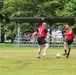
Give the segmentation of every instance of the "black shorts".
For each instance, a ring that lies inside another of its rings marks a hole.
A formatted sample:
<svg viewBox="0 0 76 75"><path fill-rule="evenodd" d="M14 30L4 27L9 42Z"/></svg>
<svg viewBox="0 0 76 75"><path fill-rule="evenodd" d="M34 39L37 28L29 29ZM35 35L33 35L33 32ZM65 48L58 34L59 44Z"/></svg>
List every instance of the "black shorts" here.
<svg viewBox="0 0 76 75"><path fill-rule="evenodd" d="M70 40L66 39L65 38L65 43L66 41L68 45L71 45L73 43L73 39Z"/></svg>
<svg viewBox="0 0 76 75"><path fill-rule="evenodd" d="M38 38L37 39L37 40L39 44L39 45L43 45L47 43L45 39L45 37L40 37Z"/></svg>

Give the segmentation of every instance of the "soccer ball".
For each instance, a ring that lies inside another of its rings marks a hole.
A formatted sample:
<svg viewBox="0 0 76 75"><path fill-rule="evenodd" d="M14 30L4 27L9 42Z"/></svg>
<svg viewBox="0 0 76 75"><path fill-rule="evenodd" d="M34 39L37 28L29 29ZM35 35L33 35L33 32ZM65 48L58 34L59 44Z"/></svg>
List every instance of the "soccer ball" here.
<svg viewBox="0 0 76 75"><path fill-rule="evenodd" d="M61 54L59 53L57 53L56 56L58 58L60 58Z"/></svg>

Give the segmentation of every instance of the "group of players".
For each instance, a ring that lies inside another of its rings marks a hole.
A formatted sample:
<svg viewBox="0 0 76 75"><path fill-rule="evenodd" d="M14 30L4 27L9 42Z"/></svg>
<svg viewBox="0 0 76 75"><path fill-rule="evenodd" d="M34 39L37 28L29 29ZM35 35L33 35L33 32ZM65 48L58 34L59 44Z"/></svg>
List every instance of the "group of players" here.
<svg viewBox="0 0 76 75"><path fill-rule="evenodd" d="M40 54L43 46L45 46L44 51L42 56L45 58L47 58L47 57L46 53L49 47L49 45L46 41L45 39L47 35L48 36L55 39L55 36L53 36L48 32L47 27L47 23L45 22L44 21L40 27L38 27L37 31L34 32L31 38L32 39L37 33L37 40L39 44L38 55L37 53L37 58L40 58L41 57ZM68 23L66 24L65 25L66 30L62 32L64 40L64 54L63 55L67 57L65 58L68 58L71 50L71 45L73 42L74 37L74 33ZM66 47L68 43L68 49L67 51Z"/></svg>

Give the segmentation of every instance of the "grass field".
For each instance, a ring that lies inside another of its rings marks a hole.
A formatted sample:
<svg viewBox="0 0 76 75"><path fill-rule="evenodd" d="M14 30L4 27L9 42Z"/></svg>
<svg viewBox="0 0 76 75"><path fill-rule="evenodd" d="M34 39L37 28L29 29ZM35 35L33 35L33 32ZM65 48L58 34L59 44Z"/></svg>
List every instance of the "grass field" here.
<svg viewBox="0 0 76 75"><path fill-rule="evenodd" d="M24 48L14 48L10 47L0 46L0 75L76 75L76 52L75 47L73 50L72 48L71 54L69 58L65 58L64 56L61 56L61 58L57 59L55 55L57 54L55 53L61 53L61 55L63 54L63 49L61 48L49 48L49 49L47 53L48 57L49 57L48 59L42 58L38 59L37 57L36 59L37 51L38 48L31 48L33 47L27 48L28 47Z"/></svg>

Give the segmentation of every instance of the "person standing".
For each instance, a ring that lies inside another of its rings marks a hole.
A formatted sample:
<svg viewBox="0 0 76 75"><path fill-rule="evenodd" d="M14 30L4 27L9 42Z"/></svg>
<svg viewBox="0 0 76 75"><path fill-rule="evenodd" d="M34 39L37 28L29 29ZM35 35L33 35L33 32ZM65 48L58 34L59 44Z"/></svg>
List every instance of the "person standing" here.
<svg viewBox="0 0 76 75"><path fill-rule="evenodd" d="M38 55L37 53L37 58L40 58L40 55L43 45L45 46L44 51L42 56L46 58L47 58L46 53L49 47L49 45L46 41L45 39L47 35L48 36L54 38L54 36L53 36L48 32L47 27L47 26L46 22L43 22L41 26L37 29L38 30L34 32L31 38L33 38L37 33L37 40L39 44Z"/></svg>
<svg viewBox="0 0 76 75"><path fill-rule="evenodd" d="M66 55L67 59L68 58L71 50L71 46L73 42L74 37L74 33L70 26L68 25L70 24L66 24L65 27L66 29L64 33L63 34L65 35L64 46L64 54L62 55ZM66 47L68 43L68 52L66 48Z"/></svg>

